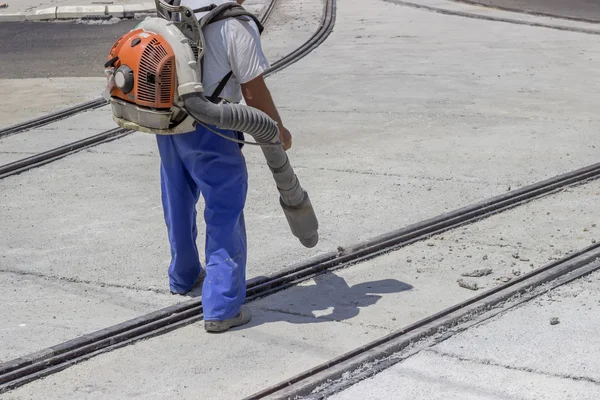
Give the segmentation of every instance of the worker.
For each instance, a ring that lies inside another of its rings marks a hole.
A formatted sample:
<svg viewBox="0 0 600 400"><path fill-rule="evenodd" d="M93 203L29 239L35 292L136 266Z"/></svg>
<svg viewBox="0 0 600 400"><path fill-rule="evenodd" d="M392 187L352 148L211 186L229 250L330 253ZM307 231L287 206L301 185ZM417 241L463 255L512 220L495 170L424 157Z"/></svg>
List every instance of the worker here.
<svg viewBox="0 0 600 400"><path fill-rule="evenodd" d="M163 210L170 244L171 260L168 271L171 293L185 295L196 286L202 285L202 300L205 330L209 332L223 332L233 327L247 324L251 319L251 313L245 305L247 246L244 212L248 186L247 168L240 144L221 137L199 125L194 132L177 135L156 135L161 163L160 173ZM248 17L223 19L207 25L203 30L206 48L203 63L203 85L207 98L211 98L219 84L232 71L231 76L214 101L237 103L244 99L248 105L264 112L278 123L281 141L286 151L292 146L292 136L284 126L262 75L270 66L262 50L258 25ZM202 267L197 246L196 206L201 194L205 200L204 219L206 226L205 251L205 272ZM231 0L182 0L181 4L195 11L212 4L219 5ZM235 139L244 139L241 132L218 130L222 134ZM206 13L197 13L195 17L200 18ZM240 5L245 0L237 0Z"/></svg>

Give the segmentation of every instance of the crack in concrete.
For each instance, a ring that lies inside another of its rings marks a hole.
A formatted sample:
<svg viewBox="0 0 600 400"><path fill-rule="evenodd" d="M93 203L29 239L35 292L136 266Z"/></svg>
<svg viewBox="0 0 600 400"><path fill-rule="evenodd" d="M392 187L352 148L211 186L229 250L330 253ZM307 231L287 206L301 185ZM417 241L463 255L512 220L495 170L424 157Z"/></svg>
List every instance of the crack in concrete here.
<svg viewBox="0 0 600 400"><path fill-rule="evenodd" d="M63 277L55 275L48 275L35 272L3 268L5 269L0 269L0 273L5 273L44 279L83 285L87 285L99 287L103 287L132 290L137 292L144 291L151 291L158 294L170 294L170 290L164 290L151 287L146 289L130 285L123 285L85 280L74 278Z"/></svg>
<svg viewBox="0 0 600 400"><path fill-rule="evenodd" d="M313 167L301 165L295 165L295 169L315 169L319 171L326 171L339 172L353 174L404 178L408 180L413 179L419 179L437 182L448 182L457 181L470 184L480 184L502 186L510 186L516 182L500 183L495 183L471 178L465 177L434 177L428 176L406 175L398 173L394 173L371 171L364 171L353 169L346 169L326 167ZM247 161L247 165L256 166L265 166L265 163L251 162ZM410 182L406 183L410 185Z"/></svg>
<svg viewBox="0 0 600 400"><path fill-rule="evenodd" d="M600 384L600 380L589 377L566 374L558 374L527 367L520 367L507 365L495 362L491 360L487 359L472 358L462 357L455 354L448 353L431 348L422 350L422 351L432 353L439 356L446 357L458 360L462 362L467 362L498 367L513 371L524 372L547 376L562 379L566 379L576 381L583 381L596 384Z"/></svg>
<svg viewBox="0 0 600 400"><path fill-rule="evenodd" d="M381 115L398 115L404 117L409 116L415 116L421 119L425 116L455 118L480 118L483 114L477 110L460 113L445 113L436 110L429 113L420 108L415 110L405 109L401 111L379 111L354 109L350 110L341 110L307 109L303 109L286 106L281 106L277 108L284 111L304 113L341 114L358 114ZM565 122L565 118L558 118L535 115L519 115L497 114L485 114L485 118L489 121L496 119L501 122L508 121L531 121L554 122ZM591 119L588 117L583 117L579 118L575 116L570 121L597 123L597 119ZM477 105L476 103L463 104L465 107ZM474 127L479 128L479 124Z"/></svg>

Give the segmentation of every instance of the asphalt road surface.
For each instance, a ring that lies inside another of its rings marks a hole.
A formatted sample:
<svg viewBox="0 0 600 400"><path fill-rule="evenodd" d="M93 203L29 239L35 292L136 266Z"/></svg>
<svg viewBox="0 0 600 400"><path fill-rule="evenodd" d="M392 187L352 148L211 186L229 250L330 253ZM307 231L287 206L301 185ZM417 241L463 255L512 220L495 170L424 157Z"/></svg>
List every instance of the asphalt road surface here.
<svg viewBox="0 0 600 400"><path fill-rule="evenodd" d="M103 66L110 48L116 39L136 26L139 21L124 21L117 24L107 25L98 25L78 24L73 22L51 23L0 23L0 79L15 78L64 77L103 77ZM577 18L600 22L600 0L462 0L468 2L508 9L519 10L564 17Z"/></svg>
<svg viewBox="0 0 600 400"><path fill-rule="evenodd" d="M485 5L516 11L525 11L538 14L566 18L571 18L584 20L592 22L600 22L600 0L457 0L469 3Z"/></svg>
<svg viewBox="0 0 600 400"><path fill-rule="evenodd" d="M109 50L117 39L137 25L140 21L124 21L119 23L110 25L97 25L77 24L73 22L51 23L18 22L14 23L0 23L0 79L17 78L62 77L102 77Z"/></svg>

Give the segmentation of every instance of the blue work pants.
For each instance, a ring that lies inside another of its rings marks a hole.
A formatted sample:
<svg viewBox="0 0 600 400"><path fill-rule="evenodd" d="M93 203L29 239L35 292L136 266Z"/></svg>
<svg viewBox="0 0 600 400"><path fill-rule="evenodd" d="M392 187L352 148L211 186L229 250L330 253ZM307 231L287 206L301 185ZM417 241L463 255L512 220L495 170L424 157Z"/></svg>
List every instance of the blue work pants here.
<svg viewBox="0 0 600 400"><path fill-rule="evenodd" d="M202 300L205 320L225 320L236 316L245 300L247 244L243 210L246 199L248 184L246 164L239 144L221 137L199 125L195 132L176 135L156 135L161 161L160 173L163 210L171 249L171 261L168 272L172 292L181 293L189 291L202 272L202 268L196 243L197 233L196 220L197 216L196 205L201 193L205 201L204 218L206 225L205 255L206 259L206 275L202 290ZM244 137L238 132L218 130L223 134L238 139Z"/></svg>

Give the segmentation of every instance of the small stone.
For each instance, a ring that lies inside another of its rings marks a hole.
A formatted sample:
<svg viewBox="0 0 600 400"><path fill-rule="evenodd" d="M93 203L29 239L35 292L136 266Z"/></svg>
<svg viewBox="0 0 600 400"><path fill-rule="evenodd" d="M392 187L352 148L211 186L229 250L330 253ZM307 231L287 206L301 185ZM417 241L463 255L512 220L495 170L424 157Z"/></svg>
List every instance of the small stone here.
<svg viewBox="0 0 600 400"><path fill-rule="evenodd" d="M408 263L412 263L412 258L411 260L410 258L405 261Z"/></svg>
<svg viewBox="0 0 600 400"><path fill-rule="evenodd" d="M583 230L584 232L588 232L590 230L588 228L584 228Z"/></svg>
<svg viewBox="0 0 600 400"><path fill-rule="evenodd" d="M427 246L432 247L434 246L434 243L433 242L429 242L428 244L427 242Z"/></svg>
<svg viewBox="0 0 600 400"><path fill-rule="evenodd" d="M594 240L593 238L591 241L592 244L595 244L596 242L595 238Z"/></svg>
<svg viewBox="0 0 600 400"><path fill-rule="evenodd" d="M556 325L560 323L559 318L556 317L552 317L550 320L550 325Z"/></svg>
<svg viewBox="0 0 600 400"><path fill-rule="evenodd" d="M517 253L513 253L512 256L513 258L518 259L519 259L519 254Z"/></svg>
<svg viewBox="0 0 600 400"><path fill-rule="evenodd" d="M519 270L514 270L512 271L513 275L518 276L522 275L521 274L521 271Z"/></svg>
<svg viewBox="0 0 600 400"><path fill-rule="evenodd" d="M512 281L512 277L503 276L495 279L498 281L500 281L505 283L510 281L511 279Z"/></svg>
<svg viewBox="0 0 600 400"><path fill-rule="evenodd" d="M596 224L592 224L591 227L595 228L597 225Z"/></svg>
<svg viewBox="0 0 600 400"><path fill-rule="evenodd" d="M488 275L492 273L494 271L490 268L487 268L483 269L477 269L473 271L469 272L462 273L461 276L466 277L480 277Z"/></svg>
<svg viewBox="0 0 600 400"><path fill-rule="evenodd" d="M526 262L530 261L530 259L521 257L520 260L524 262Z"/></svg>
<svg viewBox="0 0 600 400"><path fill-rule="evenodd" d="M488 260L488 255L484 255L482 259L484 260Z"/></svg>
<svg viewBox="0 0 600 400"><path fill-rule="evenodd" d="M396 321L396 317L392 317L392 319L391 317L392 321Z"/></svg>
<svg viewBox="0 0 600 400"><path fill-rule="evenodd" d="M474 290L475 291L479 289L477 283L473 282L468 282L462 279L458 279L457 282L459 286L470 290Z"/></svg>
<svg viewBox="0 0 600 400"><path fill-rule="evenodd" d="M416 269L417 273L422 273L422 270L418 268L417 267L417 271Z"/></svg>

